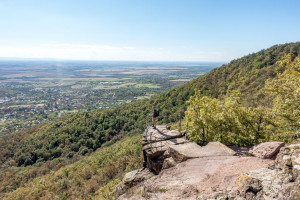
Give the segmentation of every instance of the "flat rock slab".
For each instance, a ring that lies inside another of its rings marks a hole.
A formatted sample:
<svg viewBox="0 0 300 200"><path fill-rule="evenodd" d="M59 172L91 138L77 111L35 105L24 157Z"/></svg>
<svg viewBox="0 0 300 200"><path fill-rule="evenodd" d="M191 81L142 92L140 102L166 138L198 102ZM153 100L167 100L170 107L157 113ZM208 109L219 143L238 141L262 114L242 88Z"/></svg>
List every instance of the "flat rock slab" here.
<svg viewBox="0 0 300 200"><path fill-rule="evenodd" d="M250 154L255 156L256 157L264 159L270 159L274 157L280 150L280 148L284 146L286 144L282 142L264 142L266 143L262 143L251 148L249 152Z"/></svg>
<svg viewBox="0 0 300 200"><path fill-rule="evenodd" d="M143 141L147 143L152 143L160 141L169 140L173 138L178 138L183 136L183 135L180 131L176 130L170 130L169 131L168 126L160 125L162 126L157 126L155 129L150 127L151 128L148 128L144 135Z"/></svg>
<svg viewBox="0 0 300 200"><path fill-rule="evenodd" d="M190 142L188 141L184 138L171 138L173 139L162 141L160 141L153 143L145 145L144 145L142 150L147 150L151 148L157 148L162 147L162 146L167 148L172 145L177 145L182 144Z"/></svg>
<svg viewBox="0 0 300 200"><path fill-rule="evenodd" d="M236 154L236 152L235 152L226 146L219 142L211 142L206 145L206 146L202 147L196 144L197 143L189 142L191 143L186 143L178 145L170 145L169 150L171 155L177 162L181 162L188 159L193 158L211 157L214 156L232 156Z"/></svg>
<svg viewBox="0 0 300 200"><path fill-rule="evenodd" d="M172 138L172 139L148 144L144 146L142 150L146 152L149 157L155 157L155 156L161 154L165 151L171 146L181 145L182 144L190 142L183 138ZM158 154L157 153L157 152L161 152Z"/></svg>

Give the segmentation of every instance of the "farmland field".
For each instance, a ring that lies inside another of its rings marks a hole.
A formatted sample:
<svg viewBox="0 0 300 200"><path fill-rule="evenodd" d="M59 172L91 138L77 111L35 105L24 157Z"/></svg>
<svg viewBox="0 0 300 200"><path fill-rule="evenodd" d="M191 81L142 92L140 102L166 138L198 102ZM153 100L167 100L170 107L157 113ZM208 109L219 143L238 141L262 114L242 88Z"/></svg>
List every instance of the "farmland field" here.
<svg viewBox="0 0 300 200"><path fill-rule="evenodd" d="M180 62L176 63L158 62L107 62L73 61L7 61L1 60L0 65L0 136L6 134L40 123L47 120L62 116L69 113L89 110L110 108L142 99L172 88L185 83L192 79L210 71L213 68L221 65L221 63L186 63Z"/></svg>

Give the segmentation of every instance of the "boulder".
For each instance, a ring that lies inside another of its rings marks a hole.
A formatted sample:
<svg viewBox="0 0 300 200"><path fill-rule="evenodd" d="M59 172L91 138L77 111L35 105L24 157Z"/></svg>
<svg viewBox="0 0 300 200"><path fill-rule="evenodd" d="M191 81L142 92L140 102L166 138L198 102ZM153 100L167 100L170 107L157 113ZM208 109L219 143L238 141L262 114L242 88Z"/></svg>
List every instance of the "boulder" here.
<svg viewBox="0 0 300 200"><path fill-rule="evenodd" d="M262 143L251 148L249 152L251 155L264 159L270 159L272 158L279 152L280 148L284 146L286 144L282 142L264 142L266 143Z"/></svg>
<svg viewBox="0 0 300 200"><path fill-rule="evenodd" d="M231 191L219 191L211 193L205 194L207 193L201 194L199 195L197 199L198 200L244 200L246 199L238 195L237 191L233 190Z"/></svg>
<svg viewBox="0 0 300 200"><path fill-rule="evenodd" d="M187 143L179 145L173 145L169 147L168 152L175 162L178 163L185 161L188 159L200 157L199 156L198 152L201 152L202 148L202 147L193 142L189 142L191 143Z"/></svg>
<svg viewBox="0 0 300 200"><path fill-rule="evenodd" d="M154 159L160 156L167 150L169 145L168 141L159 141L161 142L157 142L145 145L142 149L146 154L148 158L153 159Z"/></svg>
<svg viewBox="0 0 300 200"><path fill-rule="evenodd" d="M156 134L157 133L163 132L165 138L170 138L163 141L161 137L157 137L159 141L153 142L155 140L151 140L145 143L143 147L145 167L155 171L158 175L162 168L166 169L174 166L178 163L185 161L192 158L198 158L216 156L232 156L237 153L220 142L209 142L206 146L202 147L193 142L190 142L183 137L175 138L180 135L178 134L173 135L174 131L169 131L165 128L160 131L158 126ZM172 159L167 160L163 168L164 160L172 156ZM148 138L153 138L149 136Z"/></svg>

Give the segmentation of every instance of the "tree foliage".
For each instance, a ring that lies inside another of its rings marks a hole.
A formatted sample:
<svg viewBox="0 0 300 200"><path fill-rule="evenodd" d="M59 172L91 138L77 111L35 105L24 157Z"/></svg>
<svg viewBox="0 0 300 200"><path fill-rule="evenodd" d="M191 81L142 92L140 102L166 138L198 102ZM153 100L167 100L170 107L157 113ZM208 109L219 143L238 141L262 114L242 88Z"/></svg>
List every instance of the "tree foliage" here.
<svg viewBox="0 0 300 200"><path fill-rule="evenodd" d="M277 63L278 67L287 69L283 73L278 75L276 79L269 80L263 90L266 94L271 94L273 98L273 103L271 107L260 105L256 107L247 106L243 106L241 101L243 95L237 91L231 91L230 96L222 100L206 96L202 96L199 90L188 100L189 106L185 112L187 129L190 134L190 138L200 144L205 144L210 141L220 141L227 144L244 145L248 145L271 140L278 140L288 142L299 140L300 136L299 132L300 128L300 58L296 57L292 62L292 55L288 55Z"/></svg>
<svg viewBox="0 0 300 200"><path fill-rule="evenodd" d="M294 140L300 138L300 57L293 58L291 54L286 56L283 60L278 63L280 67L283 67L287 69L283 73L278 75L276 79L268 80L266 85L265 92L274 96L272 114L276 116L274 123L276 130L272 136L273 139L280 140L289 141Z"/></svg>
<svg viewBox="0 0 300 200"><path fill-rule="evenodd" d="M232 95L228 97L223 101L218 100L218 99L205 96L201 96L200 91L197 91L195 95L190 98L188 107L185 113L187 130L190 134L190 138L196 142L203 145L211 141L220 141L225 144L246 145L253 144L264 140L266 135L267 130L265 127L268 120L268 115L261 107L255 108L247 108L242 106L241 101L242 94L237 91L233 91Z"/></svg>
<svg viewBox="0 0 300 200"><path fill-rule="evenodd" d="M103 199L112 199L112 191L120 181L124 173L125 173L142 166L141 136L135 136L133 137L127 137L108 147L102 148L89 156L84 157L80 160L76 162L44 174L43 171L48 166L35 167L35 177L28 183L24 183L13 190L11 190L13 186L11 179L8 178L8 173L11 176L16 178L20 172L17 168L12 168L7 171L5 175L5 179L1 181L0 190L3 191L7 191L6 195L0 196L0 199L10 200L21 199ZM32 171L27 170L22 177L26 178L27 173L29 179L34 175Z"/></svg>

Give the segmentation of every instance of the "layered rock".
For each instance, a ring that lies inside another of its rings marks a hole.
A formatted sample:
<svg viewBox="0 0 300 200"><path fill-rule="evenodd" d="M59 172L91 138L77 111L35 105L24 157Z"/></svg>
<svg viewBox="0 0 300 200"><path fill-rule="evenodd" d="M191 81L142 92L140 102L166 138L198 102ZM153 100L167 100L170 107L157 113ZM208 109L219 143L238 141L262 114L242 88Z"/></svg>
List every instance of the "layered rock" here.
<svg viewBox="0 0 300 200"><path fill-rule="evenodd" d="M232 150L226 146L219 142L210 142L206 146L202 147L185 139L184 134L179 131L169 130L167 126L160 126L156 129L148 129L153 135L145 133L143 143L143 150L145 158L145 166L159 175L147 175L142 170L136 171L126 174L119 190L118 199L204 199L229 199L233 200L264 199L300 199L300 182L299 178L300 166L300 143L282 147L278 153L280 147L285 144L279 142L265 143L253 147L251 152L255 157L249 157L247 152L242 154ZM273 160L277 153L277 159Z"/></svg>
<svg viewBox="0 0 300 200"><path fill-rule="evenodd" d="M192 158L178 164L168 169L163 169L158 175L151 178L132 188L125 194L120 196L119 199L197 199L200 194L209 194L218 191L225 191L233 189L235 185L236 179L240 175L255 169L266 167L270 164L270 160L263 159L252 157L245 157L231 156L225 155L227 156L211 156ZM135 195L129 195L127 194L134 194Z"/></svg>
<svg viewBox="0 0 300 200"><path fill-rule="evenodd" d="M286 147L281 148L281 149L275 161L275 167L284 171L285 173L290 174L291 174L296 183L298 181L300 186L300 143L296 144L293 144Z"/></svg>
<svg viewBox="0 0 300 200"><path fill-rule="evenodd" d="M194 158L198 158L214 156L234 156L235 152L221 143L219 142L211 142L204 147L202 147L193 142L188 141L184 136L184 133L177 130L169 130L168 126L157 126L156 129L149 128L145 131L143 139L144 166L158 174L162 169L166 169L172 167L181 162Z"/></svg>
<svg viewBox="0 0 300 200"><path fill-rule="evenodd" d="M144 163L144 167L148 168L148 169L152 170L158 174L161 170L162 169L164 160L169 157L165 152L167 151L170 146L175 146L181 144L188 143L189 141L185 139L184 134L184 133L177 130L170 130L168 126L160 125L155 128L155 129L150 127L146 129L143 139L143 145Z"/></svg>

